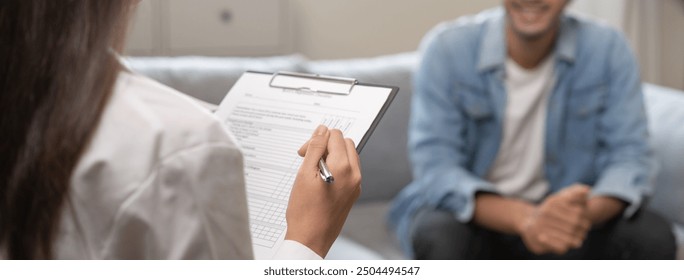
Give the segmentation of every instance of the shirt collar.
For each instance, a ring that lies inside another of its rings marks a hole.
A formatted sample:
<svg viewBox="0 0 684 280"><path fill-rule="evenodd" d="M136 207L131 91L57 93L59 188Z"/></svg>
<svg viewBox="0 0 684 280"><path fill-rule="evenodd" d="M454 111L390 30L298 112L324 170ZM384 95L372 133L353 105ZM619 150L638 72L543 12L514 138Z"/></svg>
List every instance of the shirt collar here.
<svg viewBox="0 0 684 280"><path fill-rule="evenodd" d="M506 13L502 11L502 15L495 17L486 23L484 34L481 44L482 48L479 58L478 71L482 72L497 68L504 67L507 56L505 35ZM577 22L571 16L563 15L561 19L560 30L559 36L557 40L554 52L557 59L571 63L575 61L577 42Z"/></svg>

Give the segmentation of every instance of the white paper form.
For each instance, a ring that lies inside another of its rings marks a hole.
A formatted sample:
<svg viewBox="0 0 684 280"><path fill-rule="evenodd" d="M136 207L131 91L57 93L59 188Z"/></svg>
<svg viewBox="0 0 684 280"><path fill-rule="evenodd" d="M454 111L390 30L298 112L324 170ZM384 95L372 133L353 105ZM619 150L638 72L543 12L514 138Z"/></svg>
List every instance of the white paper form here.
<svg viewBox="0 0 684 280"><path fill-rule="evenodd" d="M358 145L387 101L392 91L392 88L356 85L349 95L341 95L274 88L269 85L272 75L268 74L247 72L241 77L221 103L216 113L234 136L241 148L245 161L245 171L253 248L256 259L270 259L284 240L286 229L285 213L291 189L302 160L296 152L311 136L316 127L320 124L341 130L346 138L351 138ZM320 81L311 80L310 88L321 87Z"/></svg>

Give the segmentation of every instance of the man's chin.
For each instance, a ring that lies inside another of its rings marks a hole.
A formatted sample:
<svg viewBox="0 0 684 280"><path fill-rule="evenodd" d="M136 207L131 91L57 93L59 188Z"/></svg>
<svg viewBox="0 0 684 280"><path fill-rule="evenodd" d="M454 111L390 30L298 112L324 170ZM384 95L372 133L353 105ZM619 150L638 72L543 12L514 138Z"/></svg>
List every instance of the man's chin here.
<svg viewBox="0 0 684 280"><path fill-rule="evenodd" d="M544 32L538 32L534 33L526 32L515 32L517 37L518 37L523 40L531 42L537 41L543 38L545 34Z"/></svg>
<svg viewBox="0 0 684 280"><path fill-rule="evenodd" d="M527 29L512 27L514 33L517 37L526 41L535 41L539 40L544 37L549 33L549 29L545 29L525 30Z"/></svg>

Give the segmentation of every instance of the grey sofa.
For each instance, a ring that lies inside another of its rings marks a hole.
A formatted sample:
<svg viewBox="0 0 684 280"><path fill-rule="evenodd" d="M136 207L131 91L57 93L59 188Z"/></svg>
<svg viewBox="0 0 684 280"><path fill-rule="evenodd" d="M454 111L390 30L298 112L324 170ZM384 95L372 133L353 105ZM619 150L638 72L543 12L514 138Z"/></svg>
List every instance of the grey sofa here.
<svg viewBox="0 0 684 280"><path fill-rule="evenodd" d="M400 92L361 154L363 178L363 194L350 214L341 237L333 247L328 257L336 259L400 259L404 258L393 235L386 228L386 215L390 202L397 193L412 180L406 149L406 133L412 89L412 73L419 59L415 52L374 58L324 61L309 61L300 56L291 56L260 58L218 58L196 57L158 58L131 58L127 61L133 71L146 75L183 92L208 102L217 104L241 74L245 70L271 71L284 70L353 77L365 82L400 86ZM644 86L653 144L661 169L656 190L648 205L673 222L680 249L679 258L683 258L684 238L684 92L651 85Z"/></svg>

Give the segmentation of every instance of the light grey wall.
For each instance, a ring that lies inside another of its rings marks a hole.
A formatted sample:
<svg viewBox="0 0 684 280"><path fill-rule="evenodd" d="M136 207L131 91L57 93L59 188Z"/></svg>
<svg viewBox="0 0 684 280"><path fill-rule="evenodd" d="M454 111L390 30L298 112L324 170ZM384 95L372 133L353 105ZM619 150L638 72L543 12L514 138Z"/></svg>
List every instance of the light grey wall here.
<svg viewBox="0 0 684 280"><path fill-rule="evenodd" d="M500 4L501 0L286 0L196 0L189 4L190 0L147 0L141 2L129 35L127 54L135 55L198 55L253 56L296 53L300 53L313 59L325 59L375 56L415 50L424 34L437 23L480 11ZM277 19L266 15L258 17L259 12L271 6L284 7L283 14L279 16L278 44L268 48L239 48L221 41L231 40L238 46L242 37L249 37L253 41L268 41L273 38L260 38L259 36L273 36L272 30L266 30L268 25L272 25ZM218 18L223 10L233 11L235 19L232 23L222 24ZM257 21L264 24L244 24ZM182 42L183 38L195 41ZM226 47L216 48L223 43ZM207 42L205 47L200 42Z"/></svg>
<svg viewBox="0 0 684 280"><path fill-rule="evenodd" d="M296 50L312 58L339 58L364 57L415 50L425 33L439 22L456 18L460 16L475 13L488 8L500 5L501 0L482 0L474 1L452 0L297 0L291 0L295 36L294 46Z"/></svg>

